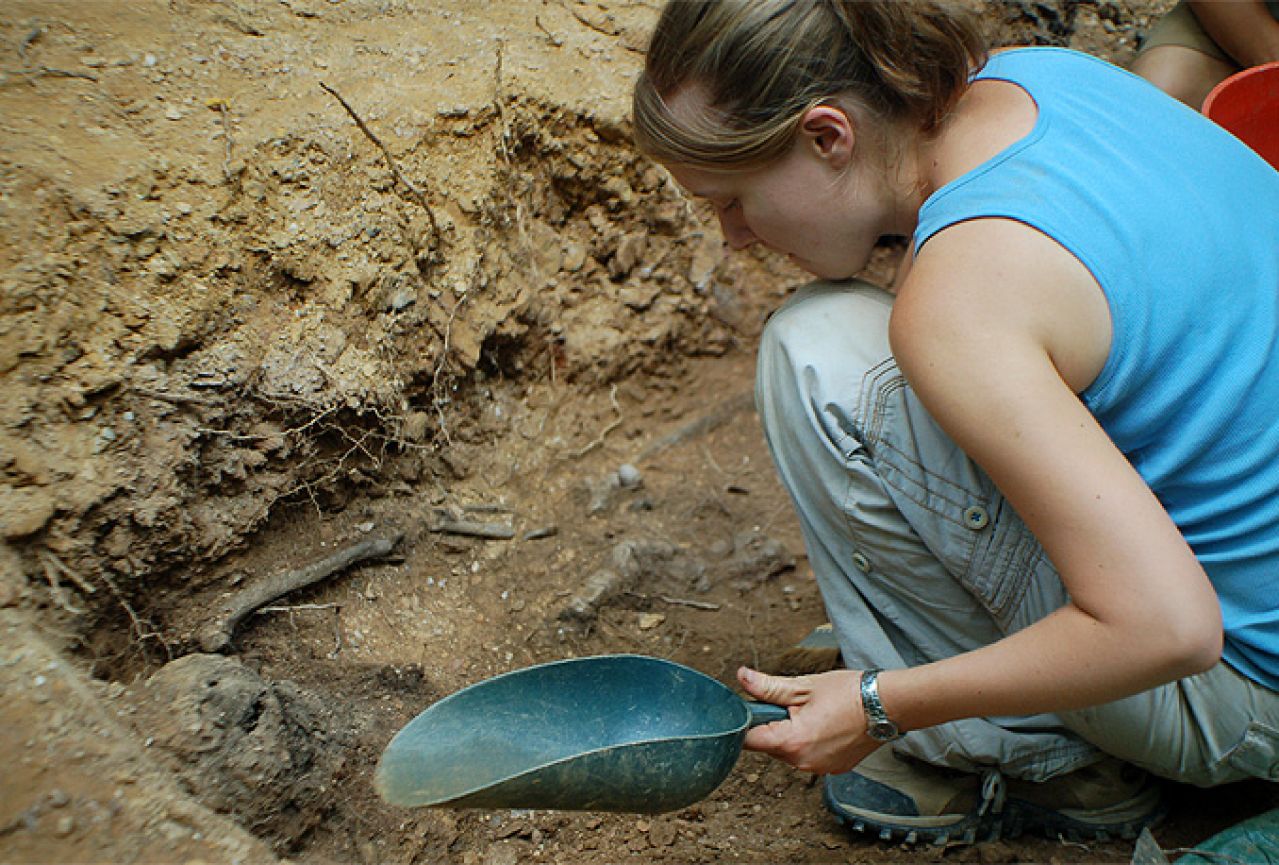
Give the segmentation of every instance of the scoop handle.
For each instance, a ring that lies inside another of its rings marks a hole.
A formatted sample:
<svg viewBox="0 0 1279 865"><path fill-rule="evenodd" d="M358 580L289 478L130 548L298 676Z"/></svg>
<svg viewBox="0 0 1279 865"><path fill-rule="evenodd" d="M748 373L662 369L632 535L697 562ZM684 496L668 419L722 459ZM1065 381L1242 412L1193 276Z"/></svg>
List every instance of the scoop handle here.
<svg viewBox="0 0 1279 865"><path fill-rule="evenodd" d="M789 713L786 707L768 703L753 701L744 701L750 714L749 727L754 727L770 723L789 719Z"/></svg>

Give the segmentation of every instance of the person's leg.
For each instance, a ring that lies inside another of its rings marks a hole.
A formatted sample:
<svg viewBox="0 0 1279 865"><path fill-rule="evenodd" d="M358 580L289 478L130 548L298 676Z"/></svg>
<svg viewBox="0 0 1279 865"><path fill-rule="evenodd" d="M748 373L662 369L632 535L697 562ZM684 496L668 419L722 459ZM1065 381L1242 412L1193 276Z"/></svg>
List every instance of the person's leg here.
<svg viewBox="0 0 1279 865"><path fill-rule="evenodd" d="M1196 110L1200 110L1209 92L1225 78L1239 70L1238 66L1201 27L1189 6L1182 1L1158 22L1138 54L1129 65L1130 70Z"/></svg>
<svg viewBox="0 0 1279 865"><path fill-rule="evenodd" d="M1206 787L1251 778L1279 781L1279 693L1253 682L1221 661L1211 670L1112 703L1061 714L1064 723L1105 751L1163 777Z"/></svg>
<svg viewBox="0 0 1279 865"><path fill-rule="evenodd" d="M892 296L866 283L809 285L771 318L760 344L756 400L774 462L795 503L810 559L846 661L853 666L899 667L924 663L984 645L1043 616L1066 601L1063 587L1036 541L988 479L936 425L907 386L892 357L886 334ZM1102 755L1049 715L1029 718L970 719L908 734L896 749L935 765L971 772L997 767L1014 776L1039 781L1097 761Z"/></svg>
<svg viewBox="0 0 1279 865"><path fill-rule="evenodd" d="M1205 99L1216 85L1240 69L1235 65L1215 58L1194 49L1176 45L1164 45L1142 53L1130 64L1130 70L1197 111L1201 110Z"/></svg>

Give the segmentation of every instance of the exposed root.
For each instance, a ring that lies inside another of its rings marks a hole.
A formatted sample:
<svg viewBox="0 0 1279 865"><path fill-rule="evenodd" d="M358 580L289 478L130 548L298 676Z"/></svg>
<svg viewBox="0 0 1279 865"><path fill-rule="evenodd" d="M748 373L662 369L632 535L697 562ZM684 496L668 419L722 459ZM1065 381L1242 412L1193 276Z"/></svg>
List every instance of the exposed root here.
<svg viewBox="0 0 1279 865"><path fill-rule="evenodd" d="M576 459L582 457L596 448L603 445L606 437L623 423L624 415L616 397L617 386L613 385L610 389L610 399L617 416L594 440L579 450L563 455L562 459Z"/></svg>
<svg viewBox="0 0 1279 865"><path fill-rule="evenodd" d="M218 652L227 648L238 625L247 616L277 598L301 588L312 585L367 559L383 557L392 551L403 536L398 534L390 538L367 540L353 545L308 566L275 574L234 594L225 606L223 615L212 623L199 637L200 646L204 652Z"/></svg>
<svg viewBox="0 0 1279 865"><path fill-rule="evenodd" d="M75 605L62 587L60 581L60 576L64 576L71 580L74 584L87 594L93 594L95 589L64 564L53 552L47 549L42 549L39 554L46 580L49 586L51 596L57 604L65 610L75 615L81 615L86 611Z"/></svg>
<svg viewBox="0 0 1279 865"><path fill-rule="evenodd" d="M319 86L338 101L368 139L380 149L389 168L394 176L410 193L416 202L424 209L431 227L433 245L439 241L440 233L434 213L422 191L406 178L400 170L398 164L388 149L350 105L337 91L323 82L319 82Z"/></svg>

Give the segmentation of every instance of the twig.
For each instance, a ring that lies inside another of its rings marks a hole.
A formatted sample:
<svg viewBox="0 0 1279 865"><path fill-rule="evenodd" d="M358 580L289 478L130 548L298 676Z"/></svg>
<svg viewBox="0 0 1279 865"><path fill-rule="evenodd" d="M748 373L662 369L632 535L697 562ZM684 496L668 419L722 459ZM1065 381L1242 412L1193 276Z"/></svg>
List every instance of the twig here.
<svg viewBox="0 0 1279 865"><path fill-rule="evenodd" d="M578 459L603 444L607 435L621 425L624 419L624 415L616 397L617 386L613 385L610 390L610 399L617 416L594 440L580 450L567 454L562 458Z"/></svg>
<svg viewBox="0 0 1279 865"><path fill-rule="evenodd" d="M506 514L512 513L513 509L509 506L501 504L476 503L465 504L461 507L464 512L471 513Z"/></svg>
<svg viewBox="0 0 1279 865"><path fill-rule="evenodd" d="M266 606L255 611L255 615L261 615L269 613L277 613L284 612L291 613L299 611L311 611L333 609L340 609L340 605L335 603L327 603L323 604L309 604Z"/></svg>
<svg viewBox="0 0 1279 865"><path fill-rule="evenodd" d="M1062 833L1058 833L1057 838L1060 844L1080 849L1086 852L1091 852L1091 848L1086 844L1068 839Z"/></svg>
<svg viewBox="0 0 1279 865"><path fill-rule="evenodd" d="M645 447L636 458L636 462L643 461L671 447L681 444L690 439L709 433L728 421L738 413L754 408L753 393L747 392L730 398L718 406L709 413Z"/></svg>
<svg viewBox="0 0 1279 865"><path fill-rule="evenodd" d="M444 520L430 527L431 532L482 538L503 540L514 538L514 529L506 524L484 523L462 520Z"/></svg>
<svg viewBox="0 0 1279 865"><path fill-rule="evenodd" d="M563 40L557 37L549 31L541 21L539 17L535 15L535 24L540 31L546 36L550 45L554 47L561 47L563 44Z"/></svg>
<svg viewBox="0 0 1279 865"><path fill-rule="evenodd" d="M51 594L54 600L66 611L76 615L86 612L72 603L67 594L62 588L59 579L59 575L65 568L55 555L46 550L41 552L40 557L46 579L49 585Z"/></svg>
<svg viewBox="0 0 1279 865"><path fill-rule="evenodd" d="M335 98L342 106L364 134L380 149L393 175L413 196L426 213L432 232L432 242L437 242L440 234L434 213L423 192L408 180L399 169L398 165L388 149L350 105L338 92L323 82L319 82L319 86Z"/></svg>
<svg viewBox="0 0 1279 865"><path fill-rule="evenodd" d="M509 167L511 161L506 141L508 130L504 107L505 100L503 80L504 43L500 39L497 44L494 77L494 105L498 118L498 138L500 153Z"/></svg>
<svg viewBox="0 0 1279 865"><path fill-rule="evenodd" d="M233 141L229 117L229 109L225 99L217 100L217 104L224 135L224 155L223 164L224 178L229 185L234 181L231 168Z"/></svg>
<svg viewBox="0 0 1279 865"><path fill-rule="evenodd" d="M212 623L198 638L202 651L211 652L221 651L228 646L236 628L246 616L274 600L293 591L312 585L357 563L367 559L383 557L390 553L403 536L398 534L390 538L366 540L348 547L315 563L298 569L285 571L271 576L234 594L222 610L222 617Z"/></svg>
<svg viewBox="0 0 1279 865"><path fill-rule="evenodd" d="M689 607L694 609L710 611L717 611L721 609L721 605L715 603L699 601L689 599L675 598L662 595L658 598L664 602L672 605Z"/></svg>
<svg viewBox="0 0 1279 865"><path fill-rule="evenodd" d="M592 21L575 9L568 9L574 18L584 25L593 30L607 36L614 37L618 36L618 31L605 29L605 27L597 23Z"/></svg>
<svg viewBox="0 0 1279 865"><path fill-rule="evenodd" d="M18 47L18 54L25 64L27 57L27 49L45 34L45 29L41 26L36 26L24 37Z"/></svg>
<svg viewBox="0 0 1279 865"><path fill-rule="evenodd" d="M168 659L172 660L172 649L161 633L144 627L143 621L128 602L114 581L105 572L99 572L99 576L128 616L138 640L140 642L153 638L157 640L163 648Z"/></svg>
<svg viewBox="0 0 1279 865"><path fill-rule="evenodd" d="M214 402L202 396L176 394L164 391L150 389L134 385L130 385L128 389L139 395L179 405L196 405L213 406Z"/></svg>
<svg viewBox="0 0 1279 865"><path fill-rule="evenodd" d="M99 79L90 73L71 70L66 70L42 65L34 69L13 73L18 76L31 80L44 76L82 79L97 83Z"/></svg>
<svg viewBox="0 0 1279 865"><path fill-rule="evenodd" d="M526 541L543 539L556 536L559 530L557 526L545 526L526 532L520 539Z"/></svg>
<svg viewBox="0 0 1279 865"><path fill-rule="evenodd" d="M68 578L79 588L87 594L92 594L96 593L96 588L68 566L51 550L43 549L39 554L46 567L52 566L57 571Z"/></svg>

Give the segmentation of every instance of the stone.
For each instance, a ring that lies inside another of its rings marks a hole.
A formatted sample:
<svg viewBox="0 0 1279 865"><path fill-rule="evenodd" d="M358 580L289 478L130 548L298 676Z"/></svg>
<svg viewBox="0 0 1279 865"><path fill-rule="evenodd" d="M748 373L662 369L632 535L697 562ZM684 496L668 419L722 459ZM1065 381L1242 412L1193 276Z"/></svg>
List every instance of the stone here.
<svg viewBox="0 0 1279 865"><path fill-rule="evenodd" d="M44 527L52 517L56 510L56 502L52 493L48 488L28 486L24 487L0 489L0 537L10 540L26 537L35 533Z"/></svg>

